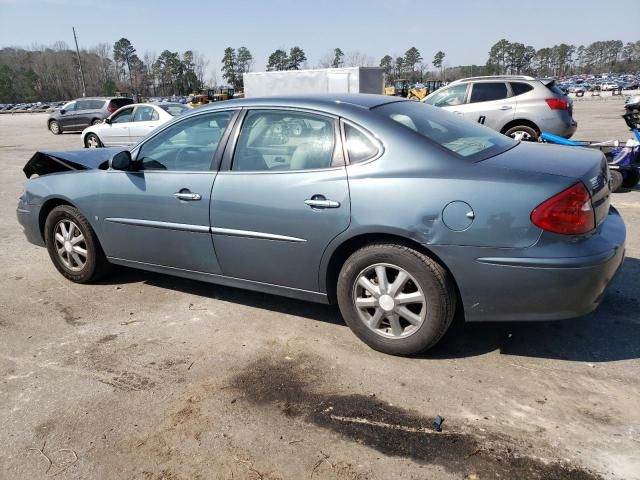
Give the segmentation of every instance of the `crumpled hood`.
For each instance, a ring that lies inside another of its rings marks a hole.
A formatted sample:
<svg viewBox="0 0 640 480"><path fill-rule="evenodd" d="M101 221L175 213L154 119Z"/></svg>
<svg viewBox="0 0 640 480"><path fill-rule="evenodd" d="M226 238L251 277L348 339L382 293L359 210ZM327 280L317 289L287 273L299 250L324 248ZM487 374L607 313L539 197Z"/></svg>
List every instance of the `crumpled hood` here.
<svg viewBox="0 0 640 480"><path fill-rule="evenodd" d="M106 169L109 159L116 153L127 149L123 147L115 147L113 148L79 149L80 150L36 152L27 163L23 170L28 179L35 174L40 176L65 171L70 171L92 169Z"/></svg>

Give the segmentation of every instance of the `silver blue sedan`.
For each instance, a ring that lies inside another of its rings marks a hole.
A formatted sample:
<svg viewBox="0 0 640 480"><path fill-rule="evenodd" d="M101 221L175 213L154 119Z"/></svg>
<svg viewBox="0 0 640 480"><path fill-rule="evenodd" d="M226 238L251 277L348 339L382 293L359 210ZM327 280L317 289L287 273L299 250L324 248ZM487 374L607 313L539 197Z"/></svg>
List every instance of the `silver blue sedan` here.
<svg viewBox="0 0 640 480"><path fill-rule="evenodd" d="M469 321L564 319L594 311L624 257L625 225L610 203L610 179L605 158L597 151L516 142L487 128L425 104L372 95L248 99L217 103L184 115L163 126L129 150L109 149L36 153L23 168L29 179L16 211L29 242L46 247L57 270L72 282L95 282L115 264L319 302L337 302L344 319L358 337L375 349L397 355L412 355L434 346L447 330L457 310Z"/></svg>

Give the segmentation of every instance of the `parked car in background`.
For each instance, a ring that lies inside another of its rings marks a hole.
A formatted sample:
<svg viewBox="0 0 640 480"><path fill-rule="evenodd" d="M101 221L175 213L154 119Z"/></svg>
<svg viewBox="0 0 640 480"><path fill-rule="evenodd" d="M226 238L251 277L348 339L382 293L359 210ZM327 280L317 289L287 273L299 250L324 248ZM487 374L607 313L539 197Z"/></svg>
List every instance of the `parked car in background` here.
<svg viewBox="0 0 640 480"><path fill-rule="evenodd" d="M47 121L47 127L54 134L60 134L64 132L76 132L84 130L88 126L102 122L106 118L122 106L128 105L133 103L133 99L126 97L84 97L67 103L59 110L51 113Z"/></svg>
<svg viewBox="0 0 640 480"><path fill-rule="evenodd" d="M610 176L602 152L517 141L483 126L422 103L387 96L359 94L230 100L193 109L155 131L130 150L86 150L67 152L37 152L23 169L29 179L16 209L28 241L47 248L53 264L66 279L81 283L93 281L108 272L110 263L319 302L337 302L345 321L357 336L372 347L391 354L411 355L432 347L445 334L458 308L468 321L549 320L579 316L595 310L624 257L625 225L610 203Z"/></svg>
<svg viewBox="0 0 640 480"><path fill-rule="evenodd" d="M83 131L81 136L82 144L87 148L133 145L146 136L156 128L188 110L184 105L177 103L142 103L124 106L115 112L101 123L94 124Z"/></svg>
<svg viewBox="0 0 640 480"><path fill-rule="evenodd" d="M557 87L554 80L542 80L526 76L486 76L457 80L427 96L422 102L453 112L473 121L481 123L499 132L518 139L536 141L543 130L569 139L577 129L577 123L572 116L573 101Z"/></svg>
<svg viewBox="0 0 640 480"><path fill-rule="evenodd" d="M616 90L621 87L618 83L614 82L606 81L601 84L601 90L604 91Z"/></svg>

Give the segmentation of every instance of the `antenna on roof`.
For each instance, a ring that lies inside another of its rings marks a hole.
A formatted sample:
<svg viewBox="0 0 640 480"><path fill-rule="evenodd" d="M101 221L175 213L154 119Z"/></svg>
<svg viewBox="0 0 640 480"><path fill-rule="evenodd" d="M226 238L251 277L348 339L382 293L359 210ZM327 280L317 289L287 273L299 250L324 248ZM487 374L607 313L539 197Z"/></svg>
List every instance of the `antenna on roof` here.
<svg viewBox="0 0 640 480"><path fill-rule="evenodd" d="M77 39L75 31L75 27L72 27L73 33L76 49L77 57L81 79L83 93L82 94L83 97L86 97L86 91L85 80L82 67L79 51Z"/></svg>

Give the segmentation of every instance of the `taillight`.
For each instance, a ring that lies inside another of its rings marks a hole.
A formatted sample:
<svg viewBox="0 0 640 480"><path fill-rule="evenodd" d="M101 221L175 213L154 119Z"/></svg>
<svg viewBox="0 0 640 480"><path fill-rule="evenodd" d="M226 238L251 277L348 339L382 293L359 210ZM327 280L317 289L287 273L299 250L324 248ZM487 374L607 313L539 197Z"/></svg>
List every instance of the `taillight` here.
<svg viewBox="0 0 640 480"><path fill-rule="evenodd" d="M107 111L110 113L112 113L116 111L117 109L117 107L113 105L109 105L107 108Z"/></svg>
<svg viewBox="0 0 640 480"><path fill-rule="evenodd" d="M531 221L540 228L550 232L569 235L575 235L587 233L595 228L595 217L590 195L583 183L579 182L571 187L550 198L535 208L531 214Z"/></svg>
<svg viewBox="0 0 640 480"><path fill-rule="evenodd" d="M545 100L549 107L553 110L568 110L569 108L569 103L567 100L560 98L547 98L549 99L545 99Z"/></svg>

